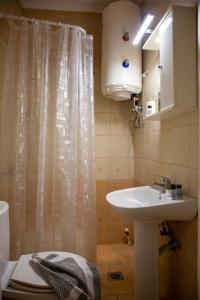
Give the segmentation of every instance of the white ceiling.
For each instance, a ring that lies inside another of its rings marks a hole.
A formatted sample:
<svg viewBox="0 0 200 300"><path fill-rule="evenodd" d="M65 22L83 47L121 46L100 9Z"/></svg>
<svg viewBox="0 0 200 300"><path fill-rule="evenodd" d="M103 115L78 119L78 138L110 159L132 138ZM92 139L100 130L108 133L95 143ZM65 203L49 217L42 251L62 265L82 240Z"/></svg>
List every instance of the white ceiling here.
<svg viewBox="0 0 200 300"><path fill-rule="evenodd" d="M20 0L22 7L27 8L42 9L67 11L98 12L102 12L105 7L106 6L111 2L117 1L115 0ZM134 2L138 4L139 4L143 1L141 0L131 0Z"/></svg>
<svg viewBox="0 0 200 300"><path fill-rule="evenodd" d="M90 12L96 12L101 13L106 6L110 3L115 1L117 0L20 0L21 5L25 8L40 9L54 10L65 11L69 11ZM157 3L157 5L164 5L167 3L179 5L187 5L191 6L195 5L198 1L199 0L130 0L139 5L143 4L148 6Z"/></svg>

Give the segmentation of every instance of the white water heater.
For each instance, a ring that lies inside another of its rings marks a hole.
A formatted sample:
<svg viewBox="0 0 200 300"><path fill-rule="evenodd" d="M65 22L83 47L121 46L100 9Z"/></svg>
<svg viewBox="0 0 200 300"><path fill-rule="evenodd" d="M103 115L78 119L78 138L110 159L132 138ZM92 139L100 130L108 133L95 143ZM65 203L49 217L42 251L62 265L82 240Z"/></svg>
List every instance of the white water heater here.
<svg viewBox="0 0 200 300"><path fill-rule="evenodd" d="M131 1L121 0L112 3L107 6L103 12L103 23L102 46L102 91L103 95L114 100L126 100L130 99L132 94L140 94L142 87L141 50L141 45L133 45L132 43L141 25L140 8Z"/></svg>

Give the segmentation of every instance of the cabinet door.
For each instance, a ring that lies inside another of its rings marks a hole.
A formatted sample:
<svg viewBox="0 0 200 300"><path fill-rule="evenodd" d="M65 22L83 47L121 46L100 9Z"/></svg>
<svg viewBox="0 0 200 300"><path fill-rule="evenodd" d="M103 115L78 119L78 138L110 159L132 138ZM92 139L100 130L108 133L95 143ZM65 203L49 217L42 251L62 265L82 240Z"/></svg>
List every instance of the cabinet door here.
<svg viewBox="0 0 200 300"><path fill-rule="evenodd" d="M164 21L160 28L160 62L161 68L160 77L161 75L160 82L160 89L161 87L160 94L161 102L160 106L162 110L166 109L174 105L174 81L173 60L173 21L172 16L173 15L169 14Z"/></svg>

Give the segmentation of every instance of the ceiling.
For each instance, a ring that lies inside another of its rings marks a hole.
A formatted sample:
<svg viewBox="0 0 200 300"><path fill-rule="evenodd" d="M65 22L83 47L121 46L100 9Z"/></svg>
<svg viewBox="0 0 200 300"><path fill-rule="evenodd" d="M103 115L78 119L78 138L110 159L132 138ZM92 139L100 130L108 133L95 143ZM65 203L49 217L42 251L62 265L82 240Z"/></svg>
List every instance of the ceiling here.
<svg viewBox="0 0 200 300"><path fill-rule="evenodd" d="M23 8L42 9L52 10L67 11L92 12L94 12L101 13L106 6L110 3L115 1L117 0L20 0L20 2ZM169 0L130 0L137 4L141 6L152 5L150 4L166 5L166 3L172 4L187 5L192 5L192 6L196 4L198 0L175 0L177 1Z"/></svg>
<svg viewBox="0 0 200 300"><path fill-rule="evenodd" d="M102 12L105 7L106 6L110 3L115 1L117 0L20 0L22 7L27 8L31 8L42 9L67 11L92 12Z"/></svg>

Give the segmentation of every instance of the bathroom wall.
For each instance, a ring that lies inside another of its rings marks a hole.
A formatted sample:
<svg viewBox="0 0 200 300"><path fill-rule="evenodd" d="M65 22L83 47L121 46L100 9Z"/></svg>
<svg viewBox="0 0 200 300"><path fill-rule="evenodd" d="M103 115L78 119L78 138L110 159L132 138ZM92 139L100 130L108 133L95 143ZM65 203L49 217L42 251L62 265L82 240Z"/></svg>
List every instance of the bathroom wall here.
<svg viewBox="0 0 200 300"><path fill-rule="evenodd" d="M154 180L154 176L158 174L169 177L173 182L182 184L183 188L183 192L187 195L197 198L198 194L198 120L199 111L195 111L180 116L163 121L151 121L146 122L144 128L136 130L134 140L134 167L135 180L138 185L145 184L149 184ZM174 236L181 241L181 249L176 252L170 251L165 252L160 258L160 276L161 300L193 300L197 299L197 225L198 221L196 217L195 220L188 222L170 222ZM143 1L143 13L150 11L156 15L155 26L172 1L160 2L155 4L155 1ZM153 69L155 65L156 54L144 50L143 57L143 71L150 70L154 71ZM161 238L161 244L168 242L168 238ZM154 80L151 80L151 89L153 86ZM191 6L193 1L190 1Z"/></svg>
<svg viewBox="0 0 200 300"><path fill-rule="evenodd" d="M146 121L144 127L135 131L134 140L134 152L135 180L138 185L147 185L156 180L155 175L161 175L170 178L173 182L182 184L184 194L197 198L198 191L198 110L162 121ZM189 222L169 222L175 237L181 241L181 249L176 252L170 251L165 252L160 258L161 290L161 298L166 300L170 299L193 300L197 299L197 218ZM143 71L148 70L152 77L155 68L156 60L156 54L151 51L144 51L143 56ZM153 89L154 94L153 84L157 84L155 80L144 78L144 89L143 94L146 98L146 86ZM161 238L161 244L168 242L169 238ZM151 82L151 87L147 82L147 80Z"/></svg>
<svg viewBox="0 0 200 300"><path fill-rule="evenodd" d="M138 185L143 185L150 184L154 180L154 176L159 174L170 178L173 182L182 184L183 188L183 192L187 195L197 198L198 186L198 171L197 167L198 163L198 111L172 118L166 121L158 122L146 122L145 127L136 131L135 140L135 179ZM174 236L181 241L181 250L176 252L169 251L163 254L160 259L161 277L162 299L170 299L193 300L197 299L197 218L189 222L170 222ZM162 244L166 243L168 239L161 239Z"/></svg>
<svg viewBox="0 0 200 300"><path fill-rule="evenodd" d="M0 0L0 12L2 13L9 14L18 15L18 16L22 14L22 10L20 4L18 0Z"/></svg>
<svg viewBox="0 0 200 300"><path fill-rule="evenodd" d="M112 243L124 241L124 228L129 227L132 232L132 224L115 213L111 207L107 203L105 199L106 194L110 191L120 188L133 186L134 170L134 161L133 144L130 127L134 123L131 121L133 117L129 103L121 103L110 100L103 97L100 90L101 82L101 44L102 22L102 18L101 14L93 13L85 13L39 10L23 9L23 15L28 17L79 25L86 29L87 33L93 35L94 41L94 88L95 110L96 149L96 174L97 196L97 243Z"/></svg>

